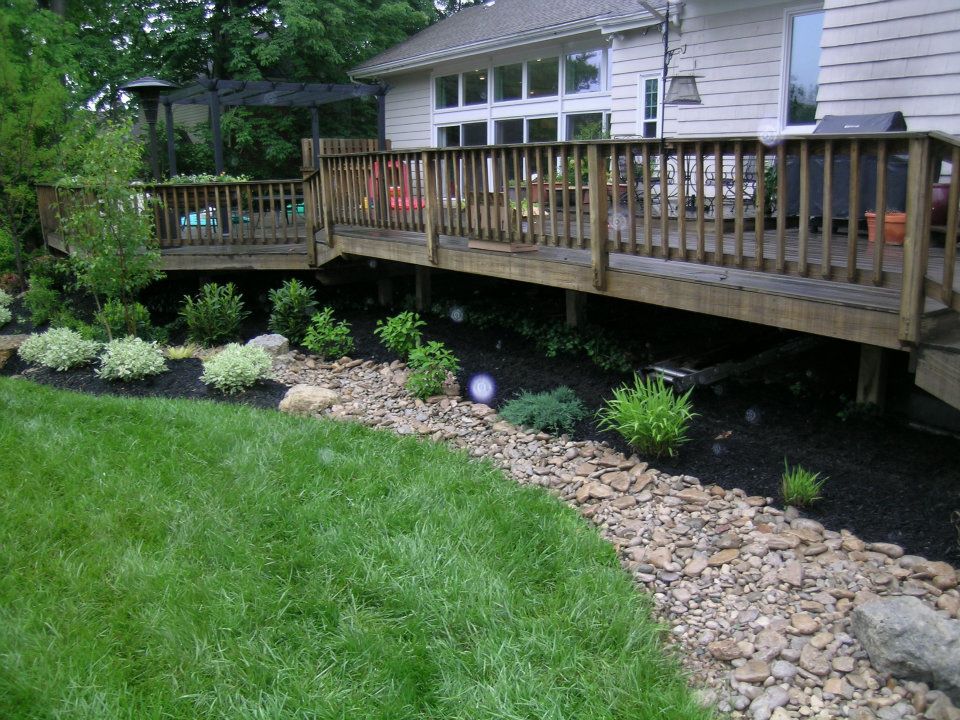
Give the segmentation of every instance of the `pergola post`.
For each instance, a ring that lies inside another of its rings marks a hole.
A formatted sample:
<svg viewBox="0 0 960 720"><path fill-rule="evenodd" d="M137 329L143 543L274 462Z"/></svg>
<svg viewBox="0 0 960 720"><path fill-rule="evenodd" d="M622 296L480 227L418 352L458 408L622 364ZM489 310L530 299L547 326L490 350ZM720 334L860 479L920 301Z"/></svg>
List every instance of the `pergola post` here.
<svg viewBox="0 0 960 720"><path fill-rule="evenodd" d="M219 175L224 172L223 147L220 112L220 96L215 84L209 91L209 99L210 117L214 156L215 174Z"/></svg>
<svg viewBox="0 0 960 720"><path fill-rule="evenodd" d="M166 137L168 158L168 176L172 178L178 175L176 164L173 109L169 100L164 99Z"/></svg>
<svg viewBox="0 0 960 720"><path fill-rule="evenodd" d="M319 117L318 108L314 106L310 108L311 118L312 155L313 165L314 170L319 169L319 164L320 150L319 146L320 142Z"/></svg>
<svg viewBox="0 0 960 720"><path fill-rule="evenodd" d="M385 90L376 96L378 112L377 127L378 150L382 151L386 151L386 122L385 99Z"/></svg>

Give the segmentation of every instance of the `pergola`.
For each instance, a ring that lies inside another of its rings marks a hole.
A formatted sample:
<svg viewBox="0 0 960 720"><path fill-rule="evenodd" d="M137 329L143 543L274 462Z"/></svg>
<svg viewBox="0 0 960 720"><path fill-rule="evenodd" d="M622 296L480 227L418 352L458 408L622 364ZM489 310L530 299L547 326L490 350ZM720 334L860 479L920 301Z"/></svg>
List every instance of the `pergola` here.
<svg viewBox="0 0 960 720"><path fill-rule="evenodd" d="M217 175L224 171L222 135L220 121L221 106L291 107L309 108L311 112L314 166L318 168L319 144L319 123L318 106L358 97L375 96L378 104L378 141L380 149L385 149L385 97L388 87L384 85L282 82L278 81L254 81L202 78L192 85L175 90L158 98L165 108L167 149L171 175L176 175L176 164L173 125L173 104L204 104L209 106L214 149L214 162Z"/></svg>

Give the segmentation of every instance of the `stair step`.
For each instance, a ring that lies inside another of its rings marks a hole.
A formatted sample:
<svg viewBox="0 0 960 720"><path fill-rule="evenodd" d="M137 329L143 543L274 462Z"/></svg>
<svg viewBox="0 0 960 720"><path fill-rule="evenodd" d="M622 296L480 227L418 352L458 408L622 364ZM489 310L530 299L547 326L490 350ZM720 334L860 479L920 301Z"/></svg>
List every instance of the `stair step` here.
<svg viewBox="0 0 960 720"><path fill-rule="evenodd" d="M951 343L944 348L937 346L925 344L918 349L916 369L915 384L941 400L960 410L960 345L955 345Z"/></svg>

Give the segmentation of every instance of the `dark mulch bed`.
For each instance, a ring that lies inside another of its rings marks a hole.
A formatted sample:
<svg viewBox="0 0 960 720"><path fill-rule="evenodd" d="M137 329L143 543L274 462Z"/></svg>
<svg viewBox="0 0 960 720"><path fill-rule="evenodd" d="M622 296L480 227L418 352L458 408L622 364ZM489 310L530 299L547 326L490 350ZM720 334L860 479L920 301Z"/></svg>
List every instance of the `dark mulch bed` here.
<svg viewBox="0 0 960 720"><path fill-rule="evenodd" d="M854 394L858 354L856 345L826 340L818 349L714 387L698 389L692 398L698 415L678 456L652 462L661 470L698 476L703 482L744 489L747 493L777 497L784 459L828 476L822 502L805 513L832 529L847 528L866 540L899 543L910 553L960 564L960 540L950 517L960 506L960 440L910 429L895 408L912 386L902 358L892 377L892 411L884 418L855 415L844 420L837 416L850 407L846 396ZM546 358L528 340L507 329L479 330L471 325L428 314L427 338L445 341L461 359L463 394L468 394L471 379L484 373L496 382L496 394L487 402L497 408L521 390L544 391L562 384L572 387L592 414L577 427L573 437L606 441L623 452L631 452L616 434L598 432L591 416L627 376L599 370L585 357ZM682 351L695 356L733 341L743 349L769 341L771 331L743 324L631 304L590 299L591 318L631 341L639 367L645 359L663 359ZM200 361L169 362L172 372L146 382L123 385L101 382L89 369L63 373L32 371L25 376L62 388L139 396L192 397L239 402L275 408L285 388L270 383L233 398L211 392L199 381ZM385 361L394 359L372 334L377 320L396 312L372 306L373 285L318 290L319 300L336 305L338 316L351 322L357 348L353 356ZM506 283L482 285L459 276L434 282L434 300L501 296L518 307L550 307L558 313L563 304L559 293ZM265 328L265 288L279 286L280 277L239 278L248 304L257 310L244 329L249 336ZM172 307L195 280L175 279L153 287L151 292ZM13 374L24 369L15 358L0 373ZM398 300L410 285L398 280Z"/></svg>

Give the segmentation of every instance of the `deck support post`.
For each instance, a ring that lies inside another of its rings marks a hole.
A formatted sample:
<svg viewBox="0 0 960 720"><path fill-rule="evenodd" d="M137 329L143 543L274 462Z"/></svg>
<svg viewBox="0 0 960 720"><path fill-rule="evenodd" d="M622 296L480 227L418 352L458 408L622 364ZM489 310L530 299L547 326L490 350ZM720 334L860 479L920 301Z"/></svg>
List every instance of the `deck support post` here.
<svg viewBox="0 0 960 720"><path fill-rule="evenodd" d="M858 404L871 404L881 408L884 406L886 397L886 385L888 352L883 348L866 344L861 344L856 400Z"/></svg>
<svg viewBox="0 0 960 720"><path fill-rule="evenodd" d="M312 268L316 267L317 263L315 218L317 217L316 208L314 207L315 199L308 180L315 170L305 167L302 171L303 181L302 185L303 189L307 258L308 266Z"/></svg>
<svg viewBox="0 0 960 720"><path fill-rule="evenodd" d="M930 142L928 136L909 140L909 157L906 206L906 223L903 250L903 263L899 327L899 340L903 343L916 346L920 339L920 330L924 301L924 280L926 272L930 233L930 217L932 201L932 176Z"/></svg>
<svg viewBox="0 0 960 720"><path fill-rule="evenodd" d="M427 267L417 266L415 270L415 307L417 311L422 312L426 311L431 305L431 269Z"/></svg>
<svg viewBox="0 0 960 720"><path fill-rule="evenodd" d="M602 291L606 289L606 272L609 264L607 201L606 185L604 181L606 168L601 164L600 145L595 143L588 146L587 151L589 186L591 250L591 261L593 273L593 285L595 289Z"/></svg>
<svg viewBox="0 0 960 720"><path fill-rule="evenodd" d="M565 289L565 321L567 326L571 328L576 328L582 326L584 319L584 312L586 300L586 294L577 290Z"/></svg>
<svg viewBox="0 0 960 720"><path fill-rule="evenodd" d="M422 152L421 159L423 171L424 223L426 239L427 260L434 265L438 263L438 227L437 208L440 200L436 195L437 184L435 170L431 155L427 152Z"/></svg>
<svg viewBox="0 0 960 720"><path fill-rule="evenodd" d="M382 307L389 307L393 305L394 289L393 279L390 277L381 277L377 279L378 304Z"/></svg>

